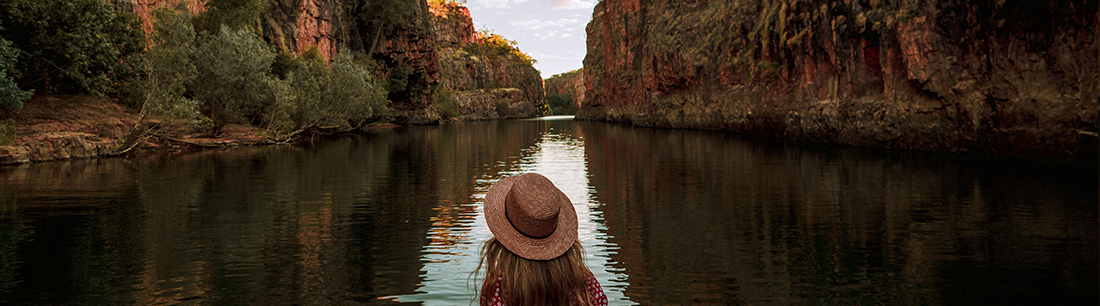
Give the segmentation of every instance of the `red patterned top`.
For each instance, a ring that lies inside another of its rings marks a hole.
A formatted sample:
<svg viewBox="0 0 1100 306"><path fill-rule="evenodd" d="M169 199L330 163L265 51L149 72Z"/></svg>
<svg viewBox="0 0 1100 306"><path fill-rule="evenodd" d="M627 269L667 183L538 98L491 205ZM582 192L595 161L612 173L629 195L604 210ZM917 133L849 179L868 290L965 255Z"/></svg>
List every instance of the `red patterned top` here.
<svg viewBox="0 0 1100 306"><path fill-rule="evenodd" d="M592 304L598 306L604 306L608 305L608 300L602 289L602 288L598 281L593 274L590 273L587 282L587 286L590 298L592 297ZM503 306L503 296L506 292L502 293L503 276L498 276L494 290L491 297L486 295L481 296L481 305L499 306Z"/></svg>

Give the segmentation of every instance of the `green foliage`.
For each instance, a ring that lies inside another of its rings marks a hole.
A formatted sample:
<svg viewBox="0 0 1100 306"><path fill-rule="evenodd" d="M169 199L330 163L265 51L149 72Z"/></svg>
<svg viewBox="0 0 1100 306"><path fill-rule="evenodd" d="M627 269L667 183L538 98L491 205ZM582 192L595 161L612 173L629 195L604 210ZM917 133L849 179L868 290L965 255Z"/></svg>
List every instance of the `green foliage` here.
<svg viewBox="0 0 1100 306"><path fill-rule="evenodd" d="M17 54L21 51L11 46L11 41L0 38L0 111L8 111L21 109L24 102L31 97L33 90L27 91L21 90L12 78L11 72L17 56Z"/></svg>
<svg viewBox="0 0 1100 306"><path fill-rule="evenodd" d="M316 48L312 48L299 57L286 53L277 54L255 34L246 28L233 29L222 24L216 34L195 33L192 16L184 7L173 9L162 8L154 11L153 45L144 57L145 77L142 88L144 109L161 116L188 119L201 128L215 127L234 122L264 123L277 132L288 132L312 126L343 128L388 114L386 91L370 72L374 64L368 59L355 60L350 51L342 50L328 66Z"/></svg>
<svg viewBox="0 0 1100 306"><path fill-rule="evenodd" d="M220 27L225 26L231 29L256 29L260 21L260 16L264 8L262 0L209 0L205 2L206 11L195 19L195 25L199 32L217 33L220 29Z"/></svg>
<svg viewBox="0 0 1100 306"><path fill-rule="evenodd" d="M223 25L216 35L201 35L200 39L202 43L198 46L194 61L198 72L192 87L195 99L211 106L211 118L217 126L233 122L242 118L261 119L261 114L273 105L275 99L272 82L276 80L268 73L275 58L275 52L257 36L247 29L233 30Z"/></svg>
<svg viewBox="0 0 1100 306"><path fill-rule="evenodd" d="M292 68L286 80L286 86L278 90L278 110L275 118L289 121L280 122L281 126L297 128L312 126L339 127L346 130L353 123L361 122L376 116L388 114L386 93L382 85L377 82L367 66L356 62L350 51L345 49L335 56L334 60L329 67L325 67L324 61L317 53L311 56L309 51L291 63Z"/></svg>
<svg viewBox="0 0 1100 306"><path fill-rule="evenodd" d="M153 11L154 31L152 35L153 46L146 52L144 58L146 77L142 87L146 109L155 114L182 119L199 119L199 102L185 96L198 74L194 59L197 51L195 46L196 36L191 20L192 16L185 7L176 9L162 8Z"/></svg>
<svg viewBox="0 0 1100 306"><path fill-rule="evenodd" d="M497 113L500 118L504 118L513 115L513 111L511 110L509 102L505 100L501 100L496 103L495 108Z"/></svg>
<svg viewBox="0 0 1100 306"><path fill-rule="evenodd" d="M415 24L415 22L410 23L410 21L418 20L417 15L421 13L422 9L420 5L421 1L397 0L361 0L348 2L359 2L359 12L357 17L362 20L369 21L377 27L382 27L390 30L402 27L409 24Z"/></svg>
<svg viewBox="0 0 1100 306"><path fill-rule="evenodd" d="M455 118L460 115L459 106L458 108L457 102L450 90L442 86L438 86L433 92L433 103L440 115L445 119Z"/></svg>
<svg viewBox="0 0 1100 306"><path fill-rule="evenodd" d="M390 73L386 81L385 89L388 93L388 99L392 101L398 101L405 100L420 94L423 90L426 77L425 72L417 70L406 62L400 62Z"/></svg>
<svg viewBox="0 0 1100 306"><path fill-rule="evenodd" d="M482 30L477 33L478 43L468 44L463 47L464 51L470 53L492 58L501 58L501 57L513 59L524 63L528 65L534 65L537 61L530 56L522 52L516 47L517 43L516 41L506 39L502 36L486 30Z"/></svg>
<svg viewBox="0 0 1100 306"><path fill-rule="evenodd" d="M577 107L573 104L571 96L567 94L547 94L546 97L547 105L551 108L553 115L560 115L575 114L577 111Z"/></svg>
<svg viewBox="0 0 1100 306"><path fill-rule="evenodd" d="M103 0L71 0L65 1L43 0L26 0L0 2L0 23L6 27L0 34L13 42L17 48L27 52L27 57L19 61L16 67L22 77L18 81L25 86L45 89L49 92L66 94L89 93L101 96L113 92L119 82L136 73L133 58L144 49L144 34L141 29L139 18Z"/></svg>

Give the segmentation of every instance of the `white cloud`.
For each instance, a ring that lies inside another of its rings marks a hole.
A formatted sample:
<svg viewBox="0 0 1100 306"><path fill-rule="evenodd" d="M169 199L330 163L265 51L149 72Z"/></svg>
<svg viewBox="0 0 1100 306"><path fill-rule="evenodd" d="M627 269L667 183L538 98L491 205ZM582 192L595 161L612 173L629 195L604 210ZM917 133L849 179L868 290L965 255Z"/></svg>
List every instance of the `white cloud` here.
<svg viewBox="0 0 1100 306"><path fill-rule="evenodd" d="M546 27L562 27L577 24L586 24L585 20L565 18L561 18L557 20L514 20L510 22L510 25L530 30L540 29Z"/></svg>
<svg viewBox="0 0 1100 306"><path fill-rule="evenodd" d="M549 30L551 31L540 33L536 33L532 35L540 39L543 39L555 37L558 31L554 30Z"/></svg>
<svg viewBox="0 0 1100 306"><path fill-rule="evenodd" d="M510 0L471 0L467 5L478 5L486 8L493 9L501 9L510 8L509 3L513 2Z"/></svg>
<svg viewBox="0 0 1100 306"><path fill-rule="evenodd" d="M475 5L491 9L504 9L511 8L511 3L525 3L531 0L469 0L466 5L471 6Z"/></svg>
<svg viewBox="0 0 1100 306"><path fill-rule="evenodd" d="M589 9L595 6L595 0L553 0L551 5L555 8L562 9Z"/></svg>

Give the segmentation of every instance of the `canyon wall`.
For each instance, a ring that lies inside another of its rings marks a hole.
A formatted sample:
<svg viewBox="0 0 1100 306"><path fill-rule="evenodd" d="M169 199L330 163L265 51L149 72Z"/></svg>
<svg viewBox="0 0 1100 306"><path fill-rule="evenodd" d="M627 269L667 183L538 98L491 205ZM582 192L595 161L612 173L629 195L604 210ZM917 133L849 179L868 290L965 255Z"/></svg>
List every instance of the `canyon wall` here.
<svg viewBox="0 0 1100 306"><path fill-rule="evenodd" d="M554 75L544 81L545 89L548 102L555 111L556 114L559 108L567 108L572 111L570 114L575 114L575 110L580 108L582 102L585 98L585 81L583 68L576 70ZM568 104L566 105L553 105L555 104Z"/></svg>
<svg viewBox="0 0 1100 306"><path fill-rule="evenodd" d="M973 3L957 0L934 0L918 2L882 1L807 1L777 0L748 3L716 0L667 1L663 0L606 0L597 5L587 29L588 54L584 62L586 97L577 118L629 123L644 126L724 130L800 140L905 149L968 151L1097 163L1097 86L1098 80L1097 1L1002 1Z"/></svg>
<svg viewBox="0 0 1100 306"><path fill-rule="evenodd" d="M430 5L424 0L271 0L258 2L262 8L255 26L264 39L280 52L298 55L314 47L326 59L330 59L342 49L361 54L368 54L377 63L375 73L379 78L398 81L389 84L404 84L398 88L391 86L389 96L394 121L401 124L433 124L442 119L435 105L435 91L443 88L450 91L442 93L457 101L461 114L459 120L478 120L536 116L542 113L544 107L541 77L531 64L511 57L476 52L470 47L484 42L477 35L466 7L451 5ZM109 0L123 9L135 13L143 19L146 33L152 30L151 11L162 6L174 7L183 1L191 12L197 14L207 10L209 3L198 0Z"/></svg>
<svg viewBox="0 0 1100 306"><path fill-rule="evenodd" d="M468 8L454 5L432 6L433 24L436 33L440 56L441 87L451 94L457 107L453 114L446 115L461 120L486 120L508 118L524 118L543 115L545 107L543 85L539 71L532 66L533 63L518 57L512 52L497 52L504 50L493 44L492 37L476 33ZM447 107L441 105L443 99L437 99L437 107Z"/></svg>

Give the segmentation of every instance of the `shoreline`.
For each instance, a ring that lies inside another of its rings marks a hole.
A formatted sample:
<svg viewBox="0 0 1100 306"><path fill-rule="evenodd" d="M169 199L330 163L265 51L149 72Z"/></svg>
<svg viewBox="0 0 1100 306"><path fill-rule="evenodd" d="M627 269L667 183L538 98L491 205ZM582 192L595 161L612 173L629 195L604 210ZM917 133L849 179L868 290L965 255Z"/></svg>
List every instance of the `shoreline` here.
<svg viewBox="0 0 1100 306"><path fill-rule="evenodd" d="M0 122L4 129L15 128L14 137L0 133L0 167L4 166L67 160L140 155L150 153L189 153L214 149L253 146L295 144L307 138L301 137L294 141L275 141L266 135L267 131L263 128L242 124L229 124L221 128L216 138L195 131L184 123L175 123L156 120L146 120L139 125L139 115L111 99L77 95L73 96L36 96L26 103L23 109L15 112L9 119ZM349 132L401 127L392 123L377 123L363 126ZM312 137L333 135L322 131L311 131ZM139 128L145 131L134 131Z"/></svg>

